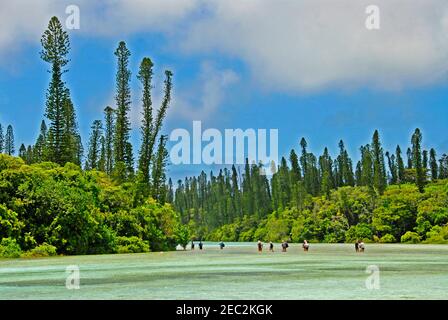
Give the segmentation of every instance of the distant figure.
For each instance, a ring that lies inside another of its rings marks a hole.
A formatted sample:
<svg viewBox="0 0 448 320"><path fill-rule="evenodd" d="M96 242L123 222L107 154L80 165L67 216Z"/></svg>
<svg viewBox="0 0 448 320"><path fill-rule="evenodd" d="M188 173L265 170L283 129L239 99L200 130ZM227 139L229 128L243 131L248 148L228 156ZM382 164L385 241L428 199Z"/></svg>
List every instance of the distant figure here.
<svg viewBox="0 0 448 320"><path fill-rule="evenodd" d="M303 240L305 241L303 242L302 246L304 250L304 251L308 251L309 249L309 242L308 244L307 240Z"/></svg>
<svg viewBox="0 0 448 320"><path fill-rule="evenodd" d="M262 252L263 246L263 244L259 239L257 244L258 248L258 252Z"/></svg>
<svg viewBox="0 0 448 320"><path fill-rule="evenodd" d="M223 241L222 240L219 244L221 251L225 246L225 245Z"/></svg>
<svg viewBox="0 0 448 320"><path fill-rule="evenodd" d="M193 239L191 245L191 250L194 250L195 249L195 245Z"/></svg>
<svg viewBox="0 0 448 320"><path fill-rule="evenodd" d="M274 252L274 246L271 240L269 243L269 250L270 252Z"/></svg>
<svg viewBox="0 0 448 320"><path fill-rule="evenodd" d="M358 239L355 243L355 251L358 252L359 252L359 241Z"/></svg>
<svg viewBox="0 0 448 320"><path fill-rule="evenodd" d="M364 252L365 248L365 245L363 241L362 240L359 244L359 248L360 252Z"/></svg>
<svg viewBox="0 0 448 320"><path fill-rule="evenodd" d="M282 241L282 252L287 252L287 249L289 246L287 241Z"/></svg>
<svg viewBox="0 0 448 320"><path fill-rule="evenodd" d="M203 244L201 240L199 243L199 249L202 250L203 248Z"/></svg>

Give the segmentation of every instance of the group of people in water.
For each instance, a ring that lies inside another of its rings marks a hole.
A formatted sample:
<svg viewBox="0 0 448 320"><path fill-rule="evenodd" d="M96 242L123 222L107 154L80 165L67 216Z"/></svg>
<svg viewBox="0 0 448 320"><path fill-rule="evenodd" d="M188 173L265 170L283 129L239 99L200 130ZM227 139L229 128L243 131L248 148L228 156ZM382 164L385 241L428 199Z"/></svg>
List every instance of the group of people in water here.
<svg viewBox="0 0 448 320"><path fill-rule="evenodd" d="M203 245L202 241L199 241L199 242L198 246L201 251L203 249ZM195 249L195 245L194 241L192 241L191 246L191 250L194 250Z"/></svg>
<svg viewBox="0 0 448 320"><path fill-rule="evenodd" d="M281 244L282 250L282 252L287 252L287 247L288 249L289 245L287 241L282 240ZM307 240L304 240L302 247L305 250L303 251L308 251L310 245L309 244ZM258 251L259 252L261 253L263 249L263 244L260 239L257 243ZM269 250L270 252L274 252L274 245L272 241L269 241Z"/></svg>
<svg viewBox="0 0 448 320"><path fill-rule="evenodd" d="M355 251L358 252L364 252L365 248L365 243L361 240L357 240L355 243ZM289 247L288 241L286 241L282 240L281 244L282 250L282 252L287 252L287 248ZM302 244L302 247L305 252L309 251L310 245L308 241L304 240ZM263 251L263 247L264 245L262 241L258 239L257 245L259 254ZM270 252L274 252L274 245L272 241L269 241L269 250ZM225 246L224 242L222 240L219 244L220 249L223 250ZM191 250L195 250L195 244L193 240L192 239L191 246ZM201 251L203 248L203 244L200 240L198 246Z"/></svg>

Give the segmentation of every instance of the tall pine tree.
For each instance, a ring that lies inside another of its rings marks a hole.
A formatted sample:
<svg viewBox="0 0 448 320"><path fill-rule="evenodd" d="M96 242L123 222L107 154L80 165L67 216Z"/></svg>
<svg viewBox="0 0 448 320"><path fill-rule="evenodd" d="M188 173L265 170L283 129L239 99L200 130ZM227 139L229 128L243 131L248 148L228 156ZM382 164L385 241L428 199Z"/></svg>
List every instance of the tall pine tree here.
<svg viewBox="0 0 448 320"><path fill-rule="evenodd" d="M108 105L104 110L105 116L105 142L104 140L105 148L105 172L109 175L113 174L112 173L114 161L113 144L114 146L114 120L115 110Z"/></svg>
<svg viewBox="0 0 448 320"><path fill-rule="evenodd" d="M3 129L1 123L0 126L0 153L3 153L4 149L4 142Z"/></svg>
<svg viewBox="0 0 448 320"><path fill-rule="evenodd" d="M48 160L55 162L59 164L63 164L65 155L64 134L66 121L67 99L67 93L65 89L65 84L62 79L62 74L66 72L64 68L69 61L66 57L70 50L70 44L68 34L64 31L60 22L57 17L52 17L46 30L41 38L42 50L40 54L42 59L46 62L51 64L51 80L46 95L46 116L50 121L50 125L48 137Z"/></svg>
<svg viewBox="0 0 448 320"><path fill-rule="evenodd" d="M15 151L15 147L14 136L13 127L10 125L8 125L6 134L5 135L5 154L12 155L14 155Z"/></svg>
<svg viewBox="0 0 448 320"><path fill-rule="evenodd" d="M130 82L131 72L129 69L129 58L131 54L124 41L121 41L115 52L117 59L116 90L115 100L117 105L115 126L114 149L114 155L115 171L114 175L119 181L123 181L128 177L130 164L131 146L129 142L130 122L128 114L130 110L131 100Z"/></svg>
<svg viewBox="0 0 448 320"><path fill-rule="evenodd" d="M422 193L424 192L425 178L425 171L423 167L422 154L422 149L421 145L422 141L422 136L420 131L417 127L412 137L412 163L415 170L416 174L415 178L416 184L420 192Z"/></svg>
<svg viewBox="0 0 448 320"><path fill-rule="evenodd" d="M436 152L432 147L430 150L430 158L429 163L431 174L431 180L435 180L438 179L438 166L436 158Z"/></svg>
<svg viewBox="0 0 448 320"><path fill-rule="evenodd" d="M86 164L86 170L93 170L91 169L100 170L100 163L99 163L101 155L101 149L102 125L101 120L95 120L91 127L91 132L89 142L88 152Z"/></svg>

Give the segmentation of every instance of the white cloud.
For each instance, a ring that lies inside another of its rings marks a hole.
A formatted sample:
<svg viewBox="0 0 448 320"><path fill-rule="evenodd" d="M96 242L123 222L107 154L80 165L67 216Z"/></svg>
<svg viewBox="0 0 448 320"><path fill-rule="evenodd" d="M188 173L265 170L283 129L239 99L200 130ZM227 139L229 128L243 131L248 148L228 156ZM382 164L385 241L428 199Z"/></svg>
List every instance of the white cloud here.
<svg viewBox="0 0 448 320"><path fill-rule="evenodd" d="M441 0L377 0L373 2L380 8L381 18L381 30L370 31L365 28L365 8L372 2L361 0L343 0L335 1L311 0L303 1L287 0L281 1L249 0L244 2L228 1L216 1L209 5L210 16L193 24L192 28L186 33L187 38L183 43L183 48L189 52L218 51L241 58L251 66L253 76L266 87L276 90L299 91L310 91L326 88L346 88L368 85L383 88L399 88L405 85L418 85L442 79L446 74L448 67L448 2Z"/></svg>
<svg viewBox="0 0 448 320"><path fill-rule="evenodd" d="M445 80L448 67L448 2L444 0L348 0L250 0L240 1L218 0L112 0L105 2L82 0L75 1L63 0L19 0L11 1L1 0L0 56L7 51L29 41L37 43L49 17L55 14L65 19L65 5L78 4L81 10L81 34L88 37L100 36L123 37L134 32L160 32L166 34L171 41L170 45L182 50L186 54L198 54L220 52L240 59L249 66L254 80L268 90L296 92L312 92L327 89L348 89L366 86L384 89L399 89L405 86L418 86ZM369 32L364 25L366 17L365 8L372 3L381 9L381 30Z"/></svg>
<svg viewBox="0 0 448 320"><path fill-rule="evenodd" d="M216 115L216 111L223 101L230 88L239 81L239 77L232 69L219 69L210 62L204 62L201 66L200 72L197 78L193 81L193 85L181 88L173 97L173 116L189 120L208 120L212 116Z"/></svg>

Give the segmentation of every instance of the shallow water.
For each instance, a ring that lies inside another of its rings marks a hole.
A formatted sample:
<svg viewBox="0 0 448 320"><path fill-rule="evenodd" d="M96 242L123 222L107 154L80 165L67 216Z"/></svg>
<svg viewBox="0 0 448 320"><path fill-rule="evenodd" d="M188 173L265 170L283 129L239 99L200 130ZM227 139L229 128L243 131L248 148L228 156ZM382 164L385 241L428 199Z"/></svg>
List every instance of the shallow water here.
<svg viewBox="0 0 448 320"><path fill-rule="evenodd" d="M205 243L204 250L184 251L157 253L58 257L37 259L0 260L0 299L448 299L448 245L391 245L367 244L366 253L355 253L352 244L311 244L310 251L305 253L298 244L292 244L286 253L282 253L277 243L274 254L266 251L258 254L255 243L226 243L224 250L219 250L217 243ZM78 265L80 270L80 290L70 290L66 289L66 268L70 265ZM365 285L371 273L366 273L366 268L372 265L379 267L379 289L370 289Z"/></svg>

